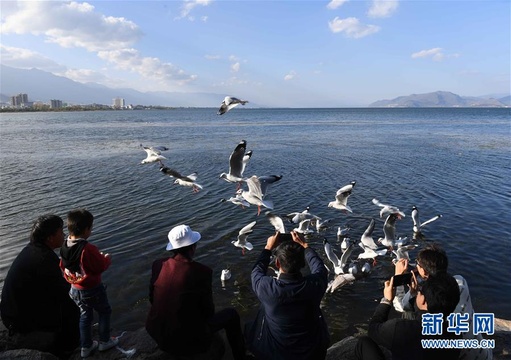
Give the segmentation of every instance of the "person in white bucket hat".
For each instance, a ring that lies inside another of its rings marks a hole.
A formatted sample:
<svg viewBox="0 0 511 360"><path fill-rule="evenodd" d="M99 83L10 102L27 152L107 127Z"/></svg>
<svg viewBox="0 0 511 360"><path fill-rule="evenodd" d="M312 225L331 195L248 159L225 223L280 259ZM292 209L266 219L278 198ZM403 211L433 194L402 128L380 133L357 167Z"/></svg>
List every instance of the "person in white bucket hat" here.
<svg viewBox="0 0 511 360"><path fill-rule="evenodd" d="M146 330L157 343L161 350L173 355L187 356L207 352L211 345L213 333L225 328L234 359L245 359L245 345L238 312L233 308L227 308L215 313L212 289L212 269L207 266L193 260L201 233L192 230L188 225L182 225L174 226L168 233L168 243L165 249L172 252L170 256L154 261L152 268L149 297L151 305L146 322Z"/></svg>
<svg viewBox="0 0 511 360"><path fill-rule="evenodd" d="M174 250L182 248L187 246L192 245L199 241L201 237L200 233L192 230L188 225L178 225L170 230L168 234L168 238L169 242L166 247L166 250Z"/></svg>

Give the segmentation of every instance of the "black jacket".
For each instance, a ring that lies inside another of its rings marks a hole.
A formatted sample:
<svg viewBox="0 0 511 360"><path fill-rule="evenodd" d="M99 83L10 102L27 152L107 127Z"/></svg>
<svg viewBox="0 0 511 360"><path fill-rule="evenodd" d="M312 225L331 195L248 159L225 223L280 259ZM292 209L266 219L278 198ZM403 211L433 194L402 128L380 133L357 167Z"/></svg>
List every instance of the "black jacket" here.
<svg viewBox="0 0 511 360"><path fill-rule="evenodd" d="M303 276L299 274L281 274L279 279L266 275L270 261L271 251L264 249L252 271L252 287L261 303L261 307L253 324L246 332L247 346L259 359L280 359L307 360L324 359L330 340L327 326L320 309L320 302L325 293L327 286L327 270L320 258L312 248L306 248L305 257L311 271L311 275Z"/></svg>

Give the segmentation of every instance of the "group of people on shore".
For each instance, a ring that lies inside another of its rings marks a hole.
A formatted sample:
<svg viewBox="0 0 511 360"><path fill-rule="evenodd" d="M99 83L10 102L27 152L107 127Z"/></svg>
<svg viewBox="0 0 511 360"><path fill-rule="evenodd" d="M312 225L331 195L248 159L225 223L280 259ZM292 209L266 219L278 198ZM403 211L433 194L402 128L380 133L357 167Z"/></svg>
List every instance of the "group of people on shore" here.
<svg viewBox="0 0 511 360"><path fill-rule="evenodd" d="M278 232L269 237L252 270L251 276L252 288L261 304L254 320L242 326L239 314L233 307L215 311L212 288L212 269L194 260L201 234L184 225L178 225L169 230L166 248L171 254L153 262L149 290L150 307L144 327L162 350L174 355L184 356L207 352L215 333L224 329L234 359L325 359L330 342L329 329L319 305L328 286L328 271L319 255L310 247L301 234L292 231L288 238ZM80 346L82 358L88 357L96 351L105 351L117 346L119 339L110 336L111 309L101 275L111 265L111 258L87 240L92 233L93 217L85 208L69 211L67 218L69 236L65 239L63 219L55 215L43 215L34 222L29 243L15 259L6 277L1 298L0 309L2 321L9 331L10 348L30 348L49 352L66 359ZM444 251L432 245L419 251L415 269L410 269L407 259L398 261L395 267L395 275L411 272L412 276L406 293L405 286L393 286L394 276L385 282L383 296L370 321L367 336L359 336L354 356L359 359L385 359L384 351L392 353L392 359L459 359L461 349L423 349L420 340L434 337L422 335L422 314L439 314L445 327L450 313L471 311L470 297L460 300L460 281L447 273L448 260ZM492 359L491 351L468 348L463 355L468 359ZM99 314L99 341L93 340L92 325L94 310ZM463 336L443 331L443 338L459 338ZM278 271L276 275L267 271L273 260ZM401 317L392 312L393 308L403 313ZM60 260L55 250L60 247Z"/></svg>

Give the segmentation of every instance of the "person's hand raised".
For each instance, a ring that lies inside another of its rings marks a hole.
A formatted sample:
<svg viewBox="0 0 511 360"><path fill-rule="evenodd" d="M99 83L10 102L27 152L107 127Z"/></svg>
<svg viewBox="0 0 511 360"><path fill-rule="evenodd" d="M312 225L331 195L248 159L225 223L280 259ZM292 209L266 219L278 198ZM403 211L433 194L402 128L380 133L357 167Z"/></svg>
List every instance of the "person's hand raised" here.
<svg viewBox="0 0 511 360"><path fill-rule="evenodd" d="M302 238L302 235L294 231L293 231L290 233L292 237L292 240L302 246L303 248L307 248L308 246L307 242Z"/></svg>

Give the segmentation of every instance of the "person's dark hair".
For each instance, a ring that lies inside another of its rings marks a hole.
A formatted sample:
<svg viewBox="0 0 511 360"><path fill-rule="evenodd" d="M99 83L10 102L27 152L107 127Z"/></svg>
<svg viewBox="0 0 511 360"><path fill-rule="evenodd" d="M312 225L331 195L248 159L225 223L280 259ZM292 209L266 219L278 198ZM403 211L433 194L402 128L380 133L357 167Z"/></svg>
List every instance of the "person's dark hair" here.
<svg viewBox="0 0 511 360"><path fill-rule="evenodd" d="M47 214L39 217L35 221L32 226L30 238L30 243L34 244L37 243L45 243L48 238L62 228L64 223L61 217L51 214Z"/></svg>
<svg viewBox="0 0 511 360"><path fill-rule="evenodd" d="M460 293L458 284L455 278L446 273L438 273L437 275L428 277L428 278L422 285L420 291L424 295L427 305L427 309L429 313L442 313L446 317L455 310L460 298Z"/></svg>
<svg viewBox="0 0 511 360"><path fill-rule="evenodd" d="M176 249L171 250L171 251L174 255L179 254L181 254L185 256L190 258L191 256L192 249L194 249L197 245L197 243L196 243Z"/></svg>
<svg viewBox="0 0 511 360"><path fill-rule="evenodd" d="M75 209L68 212L67 217L67 227L70 234L74 236L80 236L84 234L86 230L92 227L94 218L92 214L88 210L82 209Z"/></svg>
<svg viewBox="0 0 511 360"><path fill-rule="evenodd" d="M434 276L439 273L443 273L447 272L448 266L448 259L446 254L444 250L440 247L438 245L432 244L420 250L417 256L417 260L422 268L424 269L429 276Z"/></svg>
<svg viewBox="0 0 511 360"><path fill-rule="evenodd" d="M275 253L276 258L279 260L282 270L287 273L298 273L305 265L304 248L299 244L292 241L287 241L282 243L276 248Z"/></svg>

